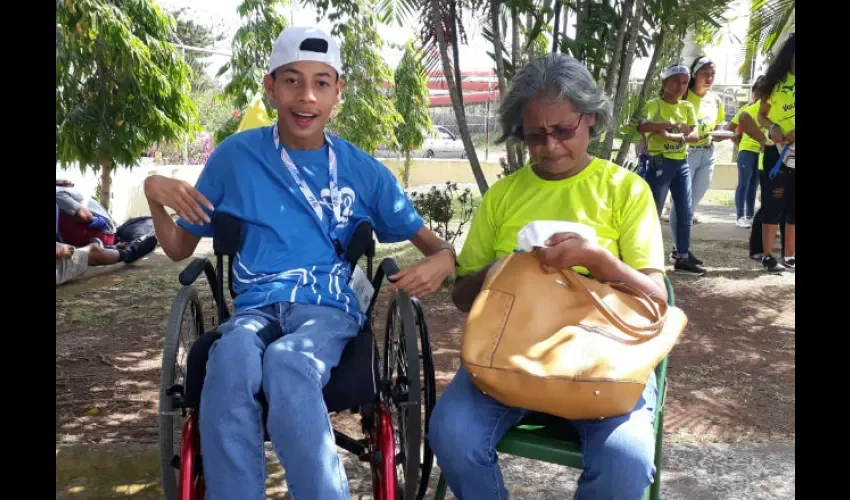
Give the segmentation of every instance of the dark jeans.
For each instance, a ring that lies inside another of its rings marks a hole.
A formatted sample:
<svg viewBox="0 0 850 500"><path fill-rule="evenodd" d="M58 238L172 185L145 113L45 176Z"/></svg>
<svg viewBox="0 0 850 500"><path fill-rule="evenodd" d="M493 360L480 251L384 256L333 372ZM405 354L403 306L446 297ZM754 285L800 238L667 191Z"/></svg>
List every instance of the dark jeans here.
<svg viewBox="0 0 850 500"><path fill-rule="evenodd" d="M690 171L686 160L669 159L662 156L653 156L648 160L645 178L653 194L659 216L662 212L666 196L670 192L676 212L676 227L671 227L674 235L675 248L681 254L686 254L689 250L689 245L692 217L691 208L691 192Z"/></svg>
<svg viewBox="0 0 850 500"><path fill-rule="evenodd" d="M737 218L754 216L756 194L759 180L758 177L759 173L758 166L759 154L751 151L739 151L737 158L738 174L738 183L735 194L735 199Z"/></svg>

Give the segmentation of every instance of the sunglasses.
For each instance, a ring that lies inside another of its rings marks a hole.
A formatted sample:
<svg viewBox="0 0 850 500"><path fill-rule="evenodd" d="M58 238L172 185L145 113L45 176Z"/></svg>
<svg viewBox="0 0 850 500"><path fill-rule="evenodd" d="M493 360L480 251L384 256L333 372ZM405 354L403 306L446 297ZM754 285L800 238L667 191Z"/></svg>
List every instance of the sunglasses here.
<svg viewBox="0 0 850 500"><path fill-rule="evenodd" d="M545 133L540 133L524 134L524 141L529 145L545 145L547 141L548 136L552 136L557 141L566 141L572 139L575 135L583 117L583 113L575 125L554 128L551 132Z"/></svg>

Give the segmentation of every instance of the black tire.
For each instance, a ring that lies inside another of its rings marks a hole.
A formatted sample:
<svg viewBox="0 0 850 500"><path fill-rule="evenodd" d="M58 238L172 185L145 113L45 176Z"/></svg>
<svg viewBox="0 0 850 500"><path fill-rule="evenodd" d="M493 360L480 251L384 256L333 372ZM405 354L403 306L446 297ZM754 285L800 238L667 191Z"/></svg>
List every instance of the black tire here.
<svg viewBox="0 0 850 500"><path fill-rule="evenodd" d="M434 158L435 155L433 150L428 150L426 153L426 158Z"/></svg>
<svg viewBox="0 0 850 500"><path fill-rule="evenodd" d="M184 421L182 408L175 404L175 398L183 394L167 395L168 389L178 384L182 386L185 382L186 358L193 342L204 333L204 325L202 305L193 287L183 287L173 301L165 336L162 359L159 410L159 445L161 464L161 479L165 500L177 500L178 471L172 463L173 458L180 453L180 443L182 427Z"/></svg>
<svg viewBox="0 0 850 500"><path fill-rule="evenodd" d="M412 299L416 314L416 320L420 344L420 357L422 361L422 402L425 412L423 441L422 448L421 475L419 487L416 498L418 500L424 499L429 483L430 475L433 467L434 455L428 440L429 424L432 412L435 406L437 397L434 363L429 331L422 306L418 299Z"/></svg>
<svg viewBox="0 0 850 500"><path fill-rule="evenodd" d="M414 500L419 489L422 430L422 415L419 353L414 309L410 299L404 291L399 291L392 297L388 310L382 370L382 378L390 389L390 406L397 443L397 452L398 490L399 500Z"/></svg>

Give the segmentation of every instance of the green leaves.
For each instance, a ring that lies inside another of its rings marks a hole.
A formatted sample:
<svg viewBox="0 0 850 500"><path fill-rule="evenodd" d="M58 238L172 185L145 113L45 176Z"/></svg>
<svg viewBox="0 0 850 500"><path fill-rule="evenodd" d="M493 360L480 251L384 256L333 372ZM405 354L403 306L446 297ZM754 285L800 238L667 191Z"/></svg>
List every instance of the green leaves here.
<svg viewBox="0 0 850 500"><path fill-rule="evenodd" d="M398 151L407 151L419 149L432 129L432 122L428 112L429 98L429 91L427 87L427 77L421 61L421 54L411 41L407 45L403 56L395 72L395 107L399 114L401 119L395 129L395 134L398 144Z"/></svg>
<svg viewBox="0 0 850 500"><path fill-rule="evenodd" d="M340 47L345 85L342 96L342 103L338 114L332 121L331 127L342 137L370 154L374 154L380 144L385 144L395 148L396 142L395 129L402 117L397 112L392 98L393 76L391 69L383 60L380 54L383 42L377 30L378 21L373 8L364 8L368 5L363 1L356 15L349 18L347 23L334 26L342 34L342 42Z"/></svg>
<svg viewBox="0 0 850 500"><path fill-rule="evenodd" d="M56 20L60 38L57 44L56 69L56 85L57 161L64 166L78 161L82 169L105 163L130 166L155 142L163 140L178 140L197 130L197 109L188 95L191 69L185 64L171 41L176 25L172 17L162 13L151 0L61 0L57 2Z"/></svg>
<svg viewBox="0 0 850 500"><path fill-rule="evenodd" d="M747 38L748 43L761 48L763 53L769 52L775 44L778 38L791 28L792 30L795 23L795 14L796 0L752 0L751 9L751 20L748 31Z"/></svg>
<svg viewBox="0 0 850 500"><path fill-rule="evenodd" d="M262 89L262 79L267 70L268 62L275 40L288 24L282 10L289 3L285 0L244 0L237 9L244 22L233 37L231 60L219 69L219 76L231 70L231 79L224 89L224 94L229 97L237 108L244 108L255 94Z"/></svg>

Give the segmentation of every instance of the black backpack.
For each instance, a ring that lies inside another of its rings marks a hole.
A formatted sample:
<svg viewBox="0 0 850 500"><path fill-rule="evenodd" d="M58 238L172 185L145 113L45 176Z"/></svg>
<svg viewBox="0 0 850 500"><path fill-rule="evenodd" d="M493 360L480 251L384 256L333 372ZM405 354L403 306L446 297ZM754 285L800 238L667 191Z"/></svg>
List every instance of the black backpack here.
<svg viewBox="0 0 850 500"><path fill-rule="evenodd" d="M128 220L118 227L116 231L117 242L131 242L155 235L153 220L151 216L140 216Z"/></svg>

